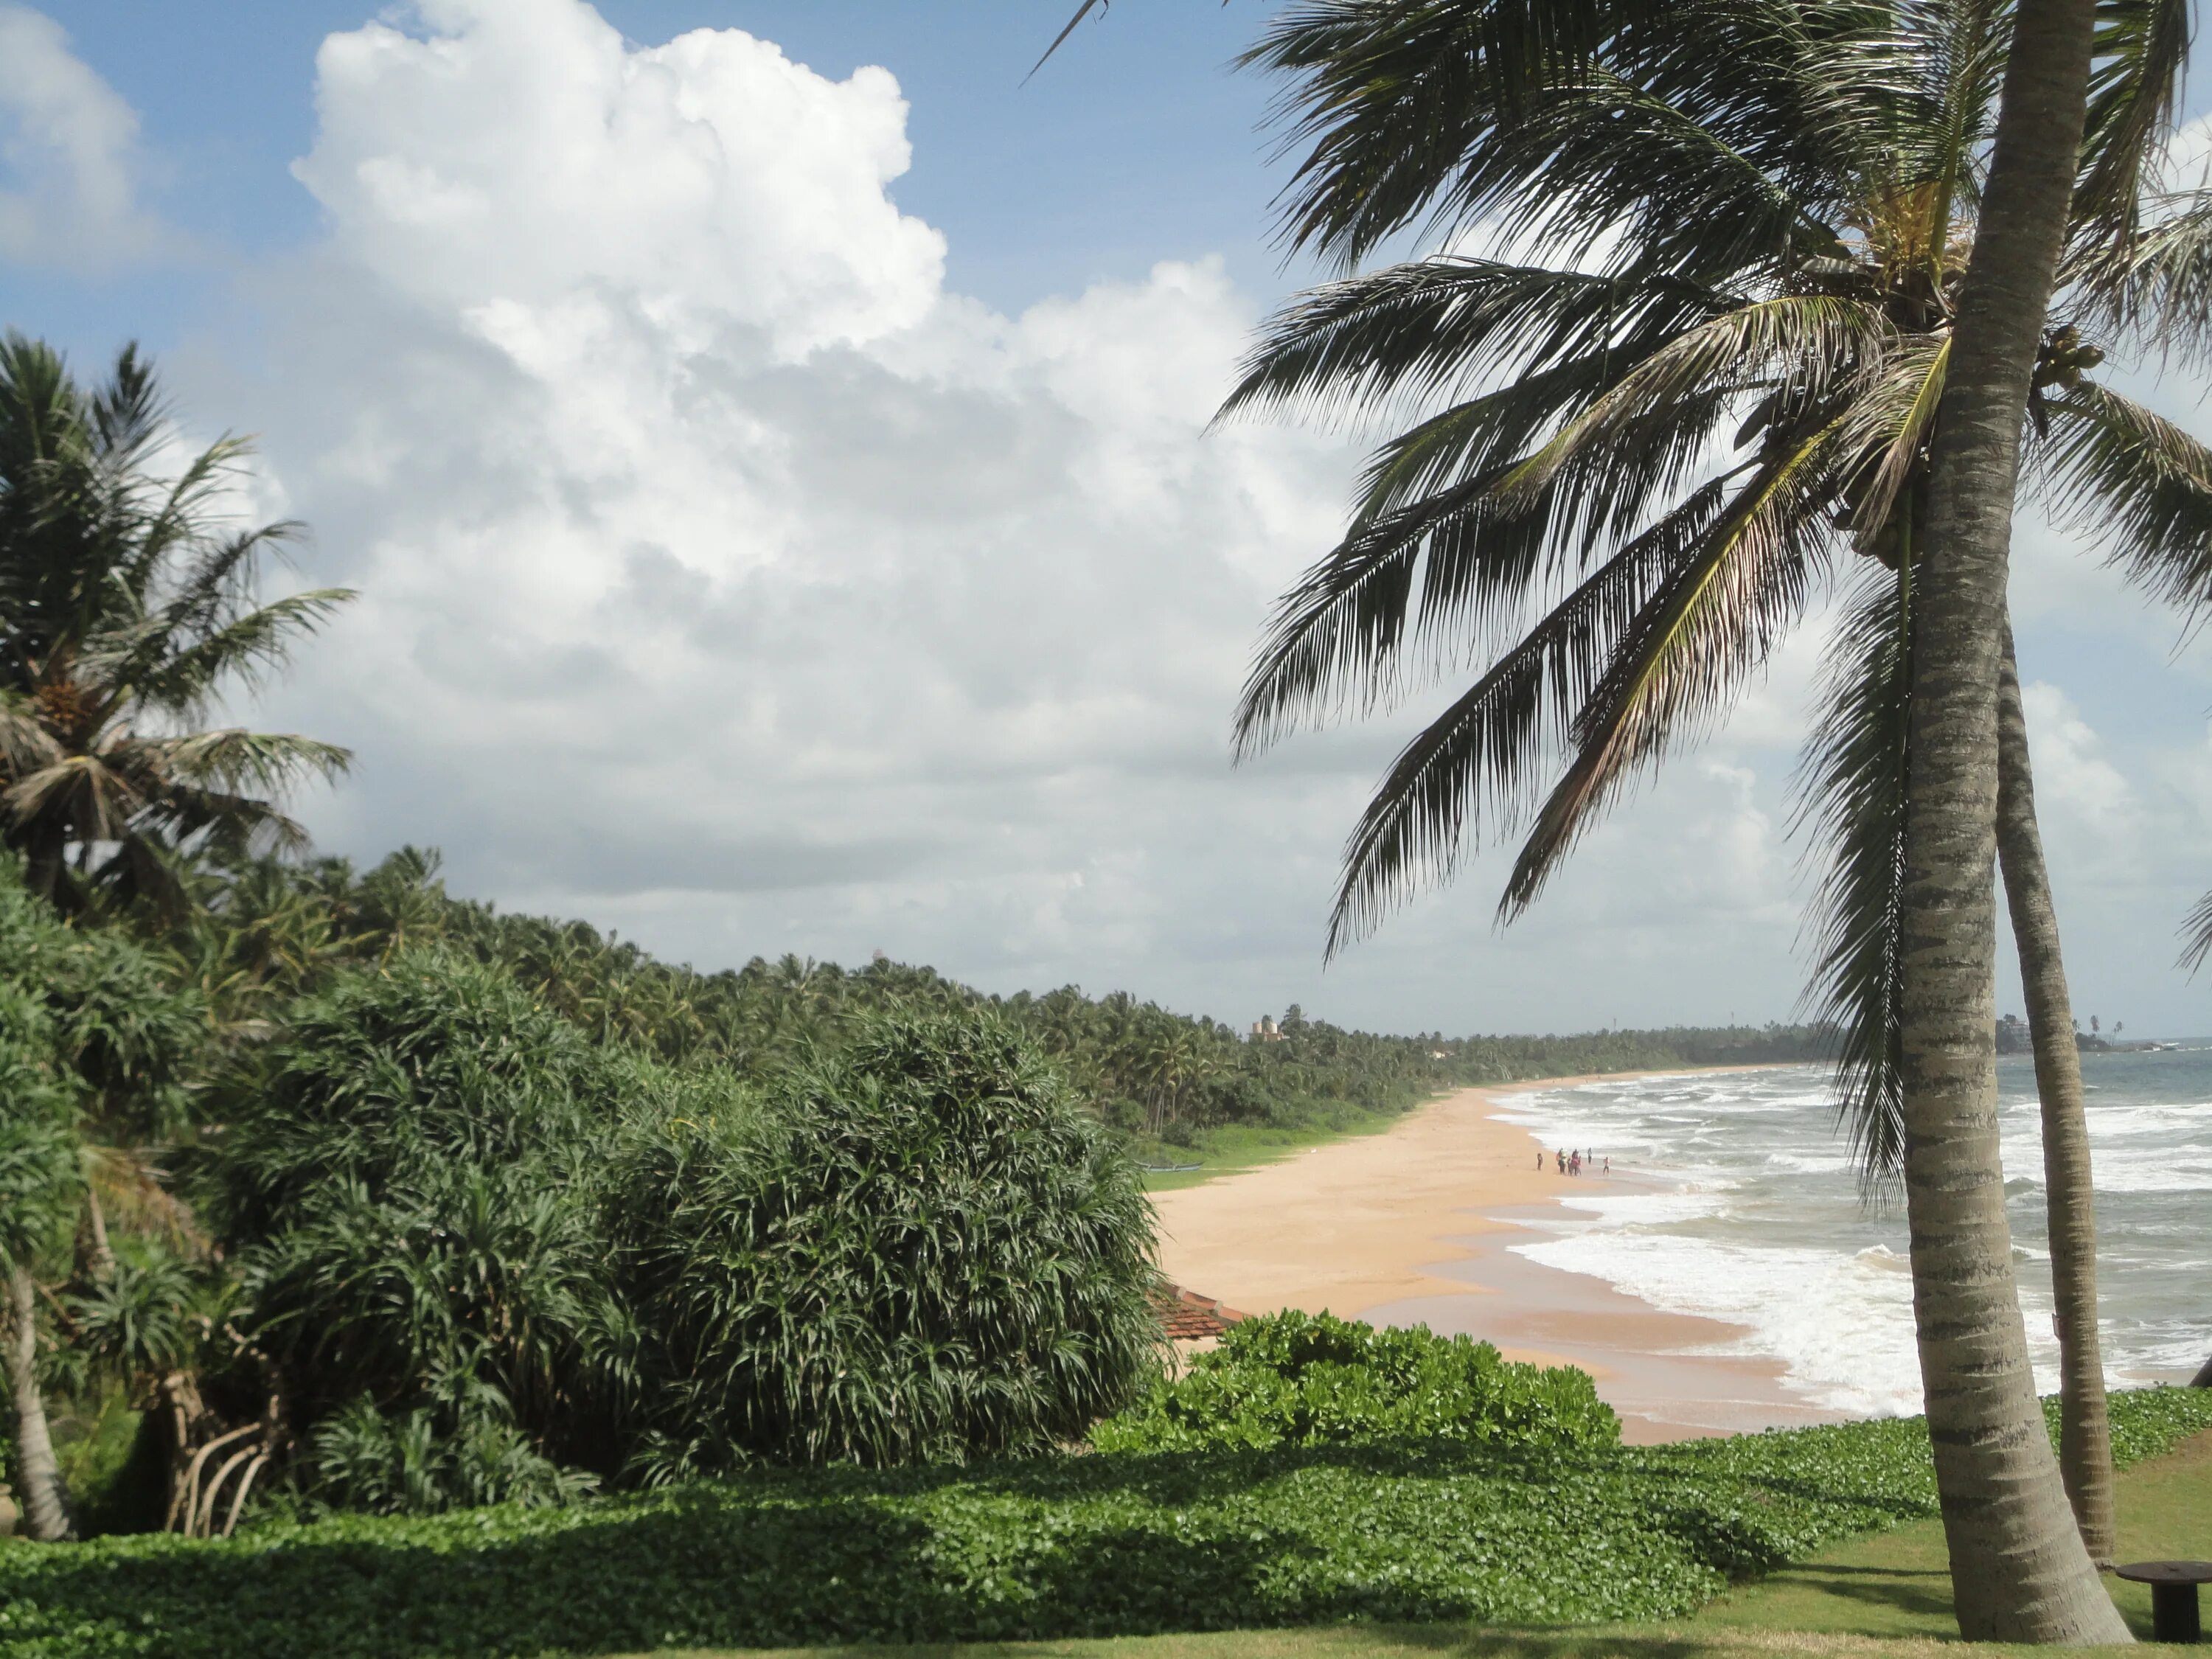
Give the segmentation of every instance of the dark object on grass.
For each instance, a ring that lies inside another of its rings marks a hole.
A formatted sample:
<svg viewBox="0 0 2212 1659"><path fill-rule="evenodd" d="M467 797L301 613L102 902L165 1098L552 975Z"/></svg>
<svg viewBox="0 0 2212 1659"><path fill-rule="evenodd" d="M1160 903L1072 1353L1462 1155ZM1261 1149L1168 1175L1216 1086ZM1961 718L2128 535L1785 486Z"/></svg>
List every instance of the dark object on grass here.
<svg viewBox="0 0 2212 1659"><path fill-rule="evenodd" d="M2185 1560L2136 1562L2116 1568L2118 1577L2152 1586L2154 1640L2164 1643L2194 1644L2202 1639L2197 1587L2212 1581L2212 1562Z"/></svg>
<svg viewBox="0 0 2212 1659"><path fill-rule="evenodd" d="M2200 1388L2212 1388L2212 1358L2208 1358L2204 1365L2192 1379L2191 1386Z"/></svg>

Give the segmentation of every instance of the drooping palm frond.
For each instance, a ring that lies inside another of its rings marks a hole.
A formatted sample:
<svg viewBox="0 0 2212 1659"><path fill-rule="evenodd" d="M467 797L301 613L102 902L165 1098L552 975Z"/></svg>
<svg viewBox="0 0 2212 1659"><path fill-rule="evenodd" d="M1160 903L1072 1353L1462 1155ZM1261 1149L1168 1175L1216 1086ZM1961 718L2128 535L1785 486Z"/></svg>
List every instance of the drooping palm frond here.
<svg viewBox="0 0 2212 1659"><path fill-rule="evenodd" d="M350 751L338 746L294 734L258 732L240 728L226 728L173 736L135 738L136 751L143 756L150 772L191 787L282 795L307 781L330 781L343 775L350 764Z"/></svg>
<svg viewBox="0 0 2212 1659"><path fill-rule="evenodd" d="M1234 731L1240 757L1262 750L1307 719L1328 720L1348 702L1366 709L1391 700L1427 673L1489 653L1524 617L1523 605L1540 580L1598 556L1602 547L1626 538L1701 471L1711 472L1712 441L1741 388L1728 378L1716 386L1688 388L1638 422L1551 461L1549 479L1506 489L1528 466L1517 458L1401 506L1393 501L1408 471L1444 472L1472 447L1486 455L1495 433L1445 429L1442 457L1389 445L1370 471L1367 495L1345 538L1279 604L1239 703ZM1414 447L1468 412L1465 404L1407 435ZM1409 642L1422 648L1409 665L1404 653ZM1523 415L1510 410L1504 419L1518 426Z"/></svg>
<svg viewBox="0 0 2212 1659"><path fill-rule="evenodd" d="M2038 445L2032 477L2056 515L2083 530L2130 580L2167 603L2200 614L2212 601L2212 451L2177 426L2111 389L2085 380L2045 404L2051 416L2049 438Z"/></svg>
<svg viewBox="0 0 2212 1659"><path fill-rule="evenodd" d="M1814 954L1803 1012L1838 1031L1838 1113L1869 1194L1878 1192L1902 1174L1903 1127L1899 1042L1902 978L1897 920L1902 890L1910 672L1909 579L1870 563L1830 646L1821 685L1822 710L1806 744L1792 828L1808 833L1807 856L1824 865L1803 928Z"/></svg>
<svg viewBox="0 0 2212 1659"><path fill-rule="evenodd" d="M1574 719L1570 762L1538 813L1513 866L1498 908L1500 920L1510 920L1532 903L1560 862L1635 772L1723 716L1786 628L1797 620L1825 564L1831 527L1825 513L1842 422L1839 418L1761 465L1735 495L1723 518L1637 617L1620 642L1607 672Z"/></svg>
<svg viewBox="0 0 2212 1659"><path fill-rule="evenodd" d="M1449 880L1462 855L1480 847L1485 813L1508 828L1526 817L1541 786L1539 769L1556 753L1627 632L1665 582L1711 534L1729 504L1729 476L1710 483L1578 585L1399 754L1347 842L1327 944L1330 956L1366 932L1419 883Z"/></svg>
<svg viewBox="0 0 2212 1659"><path fill-rule="evenodd" d="M2164 360L2196 367L2212 360L2212 187L2146 198L2139 209L2143 222L2135 232L2118 242L2101 240L2070 255L2062 270L2063 317L2087 333L2148 348Z"/></svg>
<svg viewBox="0 0 2212 1659"><path fill-rule="evenodd" d="M2208 955L2212 955L2212 893L2208 893L2191 910L2179 930L2185 947L2178 961L2178 965L2188 969L2192 974L2201 969Z"/></svg>
<svg viewBox="0 0 2212 1659"><path fill-rule="evenodd" d="M2142 223L2146 174L2154 174L2174 125L2192 33L2191 0L2100 0L2081 174L2073 198L2076 238L2118 246Z"/></svg>

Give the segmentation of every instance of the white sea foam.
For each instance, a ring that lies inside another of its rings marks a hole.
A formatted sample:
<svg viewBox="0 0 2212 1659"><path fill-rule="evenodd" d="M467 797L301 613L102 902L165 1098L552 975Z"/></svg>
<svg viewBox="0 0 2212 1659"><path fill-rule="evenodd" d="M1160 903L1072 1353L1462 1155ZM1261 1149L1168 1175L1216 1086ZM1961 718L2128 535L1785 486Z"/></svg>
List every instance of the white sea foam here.
<svg viewBox="0 0 2212 1659"><path fill-rule="evenodd" d="M1718 1318L1748 1328L1749 1334L1729 1351L1772 1356L1788 1366L1790 1382L1815 1405L1856 1415L1893 1415L1917 1410L1920 1384L1911 1323L1910 1278L1859 1258L1817 1249L1727 1243L1677 1236L1583 1234L1514 1247L1516 1252L1544 1265L1602 1278L1656 1307Z"/></svg>
<svg viewBox="0 0 2212 1659"><path fill-rule="evenodd" d="M1641 1179L1643 1189L1609 1190L1601 1179L1572 1190L1536 1239L1512 1247L1533 1261L1601 1279L1665 1310L1716 1317L1747 1328L1738 1349L1778 1358L1808 1401L1842 1413L1917 1411L1919 1387L1902 1217L1866 1206L1847 1146L1836 1135L1834 1099L1817 1068L1698 1079L1674 1076L1547 1090L1512 1097L1504 1117L1529 1127L1547 1147L1579 1147L1613 1159L1616 1174ZM2202 1301L2212 1188L2212 1051L2196 1055L2101 1056L2089 1127L2097 1182L2106 1358L2116 1382L2193 1371L2212 1349L2212 1310ZM2048 1251L2045 1249L2039 1113L2025 1061L2004 1063L2000 1127L2023 1311L2041 1385L2056 1387Z"/></svg>

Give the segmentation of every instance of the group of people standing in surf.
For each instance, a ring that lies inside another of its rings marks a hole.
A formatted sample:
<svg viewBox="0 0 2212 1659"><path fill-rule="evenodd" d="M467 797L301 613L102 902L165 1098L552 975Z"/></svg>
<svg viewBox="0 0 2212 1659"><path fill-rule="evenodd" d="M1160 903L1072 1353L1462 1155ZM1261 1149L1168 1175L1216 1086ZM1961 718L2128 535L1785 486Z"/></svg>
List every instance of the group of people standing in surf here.
<svg viewBox="0 0 2212 1659"><path fill-rule="evenodd" d="M1564 1176L1579 1176L1587 1169L1610 1176L1610 1156L1601 1158L1587 1151L1559 1149L1552 1156L1555 1158L1559 1173ZM1546 1157L1540 1146L1536 1154L1536 1168L1540 1172L1545 1166Z"/></svg>

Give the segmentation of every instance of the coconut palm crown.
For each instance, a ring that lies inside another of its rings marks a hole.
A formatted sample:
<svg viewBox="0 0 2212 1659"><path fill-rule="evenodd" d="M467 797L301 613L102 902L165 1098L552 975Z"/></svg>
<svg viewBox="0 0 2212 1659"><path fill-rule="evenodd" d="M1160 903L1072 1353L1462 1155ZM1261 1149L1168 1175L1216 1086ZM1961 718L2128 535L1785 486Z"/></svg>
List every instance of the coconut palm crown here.
<svg viewBox="0 0 2212 1659"><path fill-rule="evenodd" d="M1286 240L1352 267L1389 238L1422 232L1448 250L1346 277L1296 298L1266 326L1224 414L1289 407L1411 422L1370 459L1346 536L1279 603L1235 721L1239 755L1259 751L1305 723L1377 709L1455 670L1480 672L1395 759L1348 841L1328 937L1333 954L1425 880L1443 880L1486 834L1521 836L1498 916L1517 915L1630 782L1676 744L1712 728L1790 628L1840 581L1849 595L1802 771L1800 814L1828 860L1814 915L1813 1005L1844 1030L1848 1113L1870 1169L1896 1167L1896 950L1912 580L1928 455L2013 19L2005 3L1686 0L1648 28L1623 27L1590 64L1498 100L1481 69L1483 5L1309 0L1279 15L1248 61L1292 77L1282 109L1293 143L1311 146L1282 203ZM2027 466L2033 486L2134 580L2189 606L2212 600L2212 450L2091 375L2108 351L2155 343L2185 358L2212 344L2212 193L2155 188L2189 33L2185 0L2106 0L2067 260L2038 370Z"/></svg>
<svg viewBox="0 0 2212 1659"><path fill-rule="evenodd" d="M281 666L295 641L316 629L352 594L343 589L307 590L260 605L255 595L261 563L301 533L292 522L237 530L222 508L248 446L228 436L191 458L171 477L156 466L167 425L155 377L134 349L123 351L107 383L87 393L52 349L11 332L0 345L0 842L23 854L33 889L66 905L82 903L94 889L173 905L184 894L176 866L179 854L297 848L305 835L276 804L291 787L343 771L347 751L304 737L201 726L224 690Z"/></svg>

